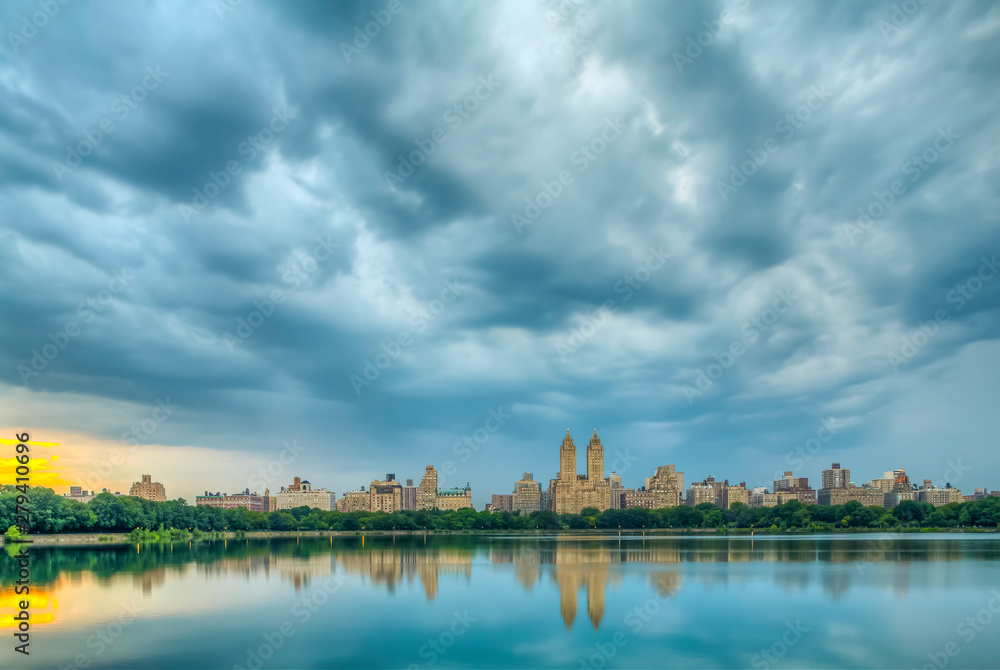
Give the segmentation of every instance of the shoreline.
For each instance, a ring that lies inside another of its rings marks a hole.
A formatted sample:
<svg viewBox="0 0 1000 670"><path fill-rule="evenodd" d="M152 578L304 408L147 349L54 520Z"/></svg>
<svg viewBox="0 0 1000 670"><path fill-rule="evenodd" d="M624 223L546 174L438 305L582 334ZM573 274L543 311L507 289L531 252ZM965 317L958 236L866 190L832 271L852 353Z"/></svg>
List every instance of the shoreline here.
<svg viewBox="0 0 1000 670"><path fill-rule="evenodd" d="M700 534L715 537L751 537L751 529L725 529L707 528L673 529L663 528L641 529L613 529L491 530L419 530L309 531L244 531L237 537L238 531L204 531L199 538L190 537L178 539L172 542L186 542L195 540L264 539L304 537L308 538L374 536L473 535L493 536L497 535L534 536L564 535L615 536L620 534L652 536L670 536ZM754 530L752 537L828 535L868 535L873 534L918 535L927 533L944 534L976 534L1000 532L998 528L937 528L926 530L919 528L894 528L890 529L830 529L819 532L796 530ZM25 536L31 542L11 543L51 547L112 546L132 543L128 533L68 533L32 535ZM0 546L7 544L0 535ZM150 543L147 539L138 543ZM172 540L161 540L162 544Z"/></svg>

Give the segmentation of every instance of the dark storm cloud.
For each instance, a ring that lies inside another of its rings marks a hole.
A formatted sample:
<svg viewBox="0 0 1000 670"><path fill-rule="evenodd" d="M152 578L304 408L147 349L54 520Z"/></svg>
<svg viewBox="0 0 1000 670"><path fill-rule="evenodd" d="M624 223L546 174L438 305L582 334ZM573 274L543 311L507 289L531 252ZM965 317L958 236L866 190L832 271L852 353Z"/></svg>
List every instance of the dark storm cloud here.
<svg viewBox="0 0 1000 670"><path fill-rule="evenodd" d="M164 443L271 452L289 432L318 445L314 479L340 491L365 482L339 479L341 471L418 475L423 465L456 458L451 445L479 426L489 408L507 407L514 416L461 471L482 497L505 490L527 468L543 479L556 470L555 447L568 423L580 441L596 425L611 448L631 448L639 460L624 477L633 486L662 463L677 463L690 481L711 474L760 484L787 467L786 454L831 416L846 427L802 473L815 477L828 460L846 461L864 480L896 466L927 476L945 460L936 432L914 444L908 405L924 391L946 383L956 396L986 392L974 361L995 357L1000 282L986 282L958 308L947 296L1000 251L996 181L998 12L990 3L924 4L900 19L890 3L556 3L404 3L386 21L387 2L248 2L218 14L210 2L183 5L70 3L25 43L8 39L0 63L0 200L2 204L0 361L6 383L38 394L75 392L114 402L146 404L168 395L188 409L158 436ZM940 308L951 320L895 370L887 357ZM78 305L96 299L122 267L136 278L85 324ZM735 342L746 351L699 395L685 393ZM41 371L30 361L72 320L82 329ZM107 118L115 127L68 173L53 166L67 158ZM360 393L351 381L398 341L407 341ZM5 36L37 9L27 1L0 8ZM869 210L897 179L906 189L860 229L857 209ZM779 289L796 293L795 304L771 324L761 324ZM962 447L993 485L1000 472L981 446ZM967 436L996 428L995 418L968 416ZM942 130L957 139L920 164ZM238 328L257 310L269 313L243 337ZM466 287L450 302L440 301L448 281ZM95 431L115 438L121 429L109 418ZM400 167L416 150L420 164L408 175ZM539 211L519 232L511 218ZM650 248L670 255L650 265ZM240 173L219 178L235 160ZM573 179L553 192L563 171Z"/></svg>

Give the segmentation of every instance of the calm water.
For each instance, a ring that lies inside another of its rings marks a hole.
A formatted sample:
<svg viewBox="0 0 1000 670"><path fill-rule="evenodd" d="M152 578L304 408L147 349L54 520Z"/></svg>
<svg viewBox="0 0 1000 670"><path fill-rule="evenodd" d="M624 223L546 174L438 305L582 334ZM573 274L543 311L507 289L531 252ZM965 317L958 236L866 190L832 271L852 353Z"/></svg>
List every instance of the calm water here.
<svg viewBox="0 0 1000 670"><path fill-rule="evenodd" d="M1000 664L1000 539L993 535L819 536L770 538L593 536L512 537L494 536L387 537L220 541L197 544L34 550L31 657L13 653L9 620L15 606L13 562L3 554L0 667L34 668L85 667L160 668L388 668L503 667L618 668L693 667L734 668L861 667L896 668L934 667L995 668Z"/></svg>

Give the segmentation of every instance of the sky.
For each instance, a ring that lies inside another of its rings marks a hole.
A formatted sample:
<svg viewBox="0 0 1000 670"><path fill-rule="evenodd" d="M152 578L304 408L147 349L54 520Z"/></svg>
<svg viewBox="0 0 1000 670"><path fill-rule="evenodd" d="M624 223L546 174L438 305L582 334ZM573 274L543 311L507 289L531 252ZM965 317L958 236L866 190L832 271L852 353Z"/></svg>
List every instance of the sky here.
<svg viewBox="0 0 1000 670"><path fill-rule="evenodd" d="M256 1L72 3L6 2L0 15L0 431L56 444L36 449L36 485L125 491L145 473L189 502L202 491L277 490L296 475L341 494L389 474L416 480L433 463L443 486L471 485L478 508L530 471L545 484L558 470L558 448L568 428L579 448L578 465L595 427L605 447L605 466L634 488L664 464L675 464L689 484L710 475L758 487L787 469L819 486L820 471L839 461L858 485L898 467L915 481L997 489L1000 377L999 191L1000 6L989 2L575 2L270 2ZM13 451L0 460L2 477L10 479Z"/></svg>

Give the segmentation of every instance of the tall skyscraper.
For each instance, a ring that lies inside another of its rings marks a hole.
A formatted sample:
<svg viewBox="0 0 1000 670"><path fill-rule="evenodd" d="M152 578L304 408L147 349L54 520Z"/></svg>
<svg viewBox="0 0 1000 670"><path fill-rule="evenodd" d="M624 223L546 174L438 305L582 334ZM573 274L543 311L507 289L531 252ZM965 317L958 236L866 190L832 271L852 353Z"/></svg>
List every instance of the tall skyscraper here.
<svg viewBox="0 0 1000 670"><path fill-rule="evenodd" d="M404 511L413 511L417 510L417 494L418 488L413 483L413 479L406 479L406 485L402 488L403 503L402 501Z"/></svg>
<svg viewBox="0 0 1000 670"><path fill-rule="evenodd" d="M515 482L512 505L514 511L520 512L521 516L526 516L532 512L541 511L541 492L539 482L533 480L532 473L525 472L521 481Z"/></svg>
<svg viewBox="0 0 1000 670"><path fill-rule="evenodd" d="M435 506L437 491L437 472L432 465L427 465L422 479L417 491L417 510L433 509Z"/></svg>
<svg viewBox="0 0 1000 670"><path fill-rule="evenodd" d="M604 451L595 429L587 448L587 480L592 482L603 481L604 477Z"/></svg>
<svg viewBox="0 0 1000 670"><path fill-rule="evenodd" d="M568 430L560 448L560 470L558 476L559 481L575 482L577 477L576 448L570 435Z"/></svg>
<svg viewBox="0 0 1000 670"><path fill-rule="evenodd" d="M847 488L850 483L850 470L841 468L839 463L833 463L831 468L822 470L822 489L828 489Z"/></svg>
<svg viewBox="0 0 1000 670"><path fill-rule="evenodd" d="M568 430L560 448L560 470L558 478L551 483L553 511L559 514L566 513L579 513L583 508L594 507L602 511L610 507L610 485L604 478L604 468L603 447L595 429L587 448L587 475L581 477L576 470L576 448Z"/></svg>
<svg viewBox="0 0 1000 670"><path fill-rule="evenodd" d="M442 489L437 489L437 473L432 464L425 467L425 473L417 490L417 510L431 509L452 510L472 507L471 488L468 483L465 487Z"/></svg>

